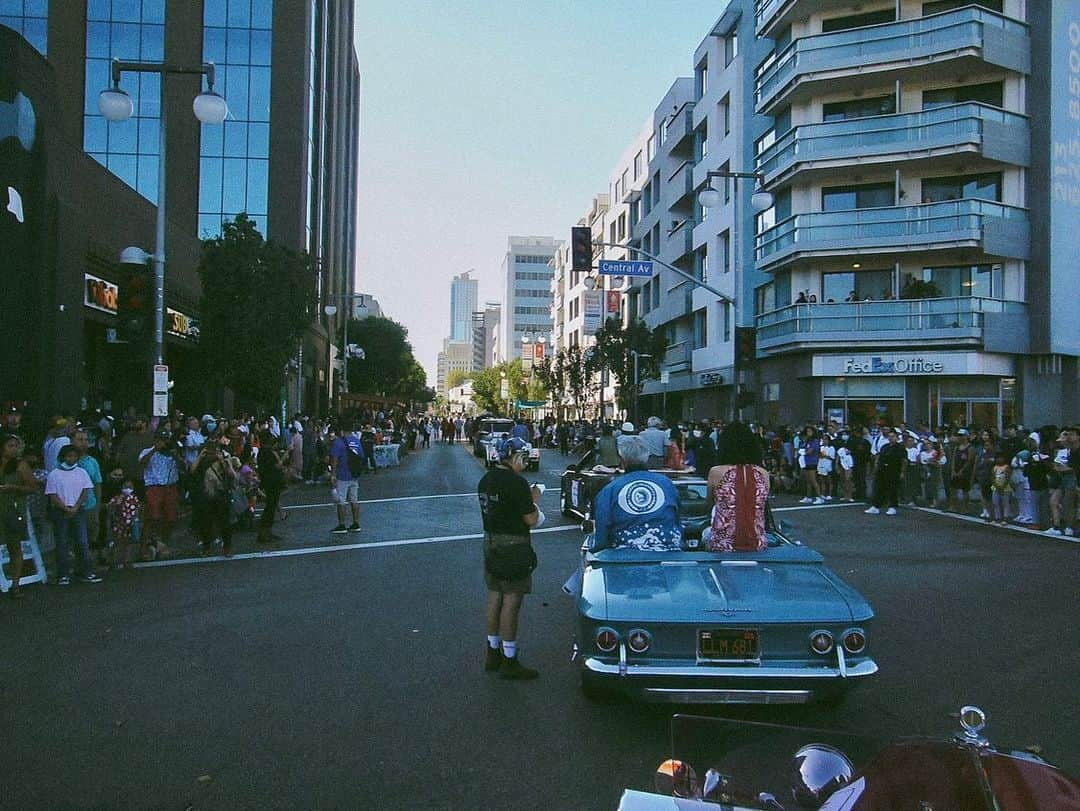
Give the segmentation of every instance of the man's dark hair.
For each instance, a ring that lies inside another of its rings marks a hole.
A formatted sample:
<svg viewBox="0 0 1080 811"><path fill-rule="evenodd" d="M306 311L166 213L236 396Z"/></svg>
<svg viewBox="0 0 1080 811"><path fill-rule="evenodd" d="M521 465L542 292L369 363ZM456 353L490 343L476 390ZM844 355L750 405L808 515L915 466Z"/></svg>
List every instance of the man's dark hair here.
<svg viewBox="0 0 1080 811"><path fill-rule="evenodd" d="M726 465L749 464L761 466L763 462L761 442L744 422L732 422L726 426L720 436L717 464Z"/></svg>

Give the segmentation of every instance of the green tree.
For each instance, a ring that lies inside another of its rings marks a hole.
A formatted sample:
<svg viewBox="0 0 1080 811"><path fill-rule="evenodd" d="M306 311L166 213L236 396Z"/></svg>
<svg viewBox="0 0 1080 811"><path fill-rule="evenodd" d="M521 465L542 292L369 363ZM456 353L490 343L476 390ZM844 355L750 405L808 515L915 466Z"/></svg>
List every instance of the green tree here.
<svg viewBox="0 0 1080 811"><path fill-rule="evenodd" d="M449 372L446 383L448 389L450 388L454 388L463 384L465 380L468 380L472 375L460 369L454 369Z"/></svg>
<svg viewBox="0 0 1080 811"><path fill-rule="evenodd" d="M473 400L480 409L496 413L507 413L507 399L501 396L501 389L504 374L508 382L511 411L513 401L530 399L529 379L525 376L522 361L517 359L509 363L504 363L473 373ZM541 384L539 388L534 388L531 392L538 395L537 399L546 399L547 392Z"/></svg>
<svg viewBox="0 0 1080 811"><path fill-rule="evenodd" d="M370 317L350 321L348 327L348 341L364 350L364 358L349 358L348 369L349 389L353 391L386 396L399 396L409 399L416 399L415 395L427 389L426 374L414 356L406 328L392 319L383 317Z"/></svg>
<svg viewBox="0 0 1080 811"><path fill-rule="evenodd" d="M200 352L208 375L215 384L229 387L242 399L264 407L276 402L285 379L285 371L289 361L297 352L298 342L312 321L316 304L315 291L316 271L311 256L264 239L247 216L241 212L234 221L224 223L221 237L204 241L198 270L202 288L200 308Z"/></svg>
<svg viewBox="0 0 1080 811"><path fill-rule="evenodd" d="M608 318L596 335L596 345L592 352L589 364L594 371L606 370L615 375L619 381L618 402L621 409L630 410L636 394L640 394L641 381L657 378L666 352L666 338L661 329L650 329L641 319L634 319L625 328L617 317ZM634 384L634 351L651 357L641 357L639 363L639 380L636 390Z"/></svg>

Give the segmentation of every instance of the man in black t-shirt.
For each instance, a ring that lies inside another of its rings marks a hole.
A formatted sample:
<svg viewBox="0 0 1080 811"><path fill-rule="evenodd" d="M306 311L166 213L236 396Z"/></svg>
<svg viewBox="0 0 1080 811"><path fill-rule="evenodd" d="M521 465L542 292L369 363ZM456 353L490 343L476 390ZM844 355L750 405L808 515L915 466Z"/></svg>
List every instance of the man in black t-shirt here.
<svg viewBox="0 0 1080 811"><path fill-rule="evenodd" d="M899 499L899 489L908 460L907 449L900 442L899 432L885 426L880 430L888 443L881 445L877 455L874 482L874 505L864 511L868 514L879 514L882 507L887 506L886 515L896 515Z"/></svg>
<svg viewBox="0 0 1080 811"><path fill-rule="evenodd" d="M535 485L531 488L520 474L528 464L527 445L516 439L508 439L499 445L500 463L484 475L477 487L484 527L485 582L488 590L487 613L487 643L485 647L485 671L498 670L503 679L534 679L538 671L522 666L517 655L518 619L524 595L531 591L531 571L514 579L501 579L489 570L489 562L501 551L505 553L509 547L519 545L530 546L530 528L542 522L542 515L536 506L541 493Z"/></svg>

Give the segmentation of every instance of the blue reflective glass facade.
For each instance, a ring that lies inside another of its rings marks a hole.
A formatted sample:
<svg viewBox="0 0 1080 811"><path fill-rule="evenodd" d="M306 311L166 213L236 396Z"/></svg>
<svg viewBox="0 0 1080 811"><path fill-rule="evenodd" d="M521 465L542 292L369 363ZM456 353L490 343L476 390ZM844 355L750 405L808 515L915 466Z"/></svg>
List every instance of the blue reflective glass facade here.
<svg viewBox="0 0 1080 811"><path fill-rule="evenodd" d="M41 55L47 55L47 32L48 0L0 0L0 24L19 32Z"/></svg>
<svg viewBox="0 0 1080 811"><path fill-rule="evenodd" d="M263 235L267 237L272 16L272 0L205 0L203 60L217 65L216 90L224 96L229 106L230 114L223 126L203 125L200 152L199 237L206 238L220 235L222 221L245 211Z"/></svg>
<svg viewBox="0 0 1080 811"><path fill-rule="evenodd" d="M150 201L156 203L158 178L161 81L160 75L124 72L120 85L131 97L134 104L134 114L128 121L108 122L98 112L98 96L100 91L111 85L111 59L116 58L129 61L164 62L164 0L87 0L85 96L84 105L84 150Z"/></svg>

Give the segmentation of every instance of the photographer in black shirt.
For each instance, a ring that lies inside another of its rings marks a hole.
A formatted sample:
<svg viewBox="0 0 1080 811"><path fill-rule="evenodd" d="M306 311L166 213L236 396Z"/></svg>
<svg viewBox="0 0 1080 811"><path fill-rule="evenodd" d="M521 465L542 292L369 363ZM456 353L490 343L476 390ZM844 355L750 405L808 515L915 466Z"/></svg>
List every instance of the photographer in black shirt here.
<svg viewBox="0 0 1080 811"><path fill-rule="evenodd" d="M485 647L485 671L499 671L500 677L506 679L532 679L538 677L538 671L522 666L517 655L518 619L524 596L531 591L531 574L536 565L536 557L531 545L530 528L542 523L543 517L537 506L541 492L536 486L530 487L521 474L528 464L527 445L514 437L499 444L499 464L484 475L477 486L485 533L484 543L485 581L488 590L487 611L487 643Z"/></svg>

